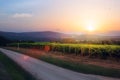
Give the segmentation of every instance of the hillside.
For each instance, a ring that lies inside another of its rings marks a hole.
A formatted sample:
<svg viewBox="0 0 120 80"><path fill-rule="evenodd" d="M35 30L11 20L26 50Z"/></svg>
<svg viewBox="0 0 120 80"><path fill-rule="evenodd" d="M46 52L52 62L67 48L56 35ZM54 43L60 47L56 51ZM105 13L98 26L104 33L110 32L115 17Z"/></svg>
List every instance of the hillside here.
<svg viewBox="0 0 120 80"><path fill-rule="evenodd" d="M57 32L48 31L36 32L23 32L19 33L11 32L6 32L0 31L0 36L2 36L8 39L12 40L16 40L29 41L58 41L62 39L67 38L78 40L120 40L120 37L119 32L115 32L117 33L113 32L101 34L88 35L86 34L68 34Z"/></svg>
<svg viewBox="0 0 120 80"><path fill-rule="evenodd" d="M62 33L48 31L38 32L24 32L20 33L8 32L2 32L1 30L0 35L1 36L3 36L11 40L26 40L39 41L54 41L59 40L64 37L69 37L69 35Z"/></svg>

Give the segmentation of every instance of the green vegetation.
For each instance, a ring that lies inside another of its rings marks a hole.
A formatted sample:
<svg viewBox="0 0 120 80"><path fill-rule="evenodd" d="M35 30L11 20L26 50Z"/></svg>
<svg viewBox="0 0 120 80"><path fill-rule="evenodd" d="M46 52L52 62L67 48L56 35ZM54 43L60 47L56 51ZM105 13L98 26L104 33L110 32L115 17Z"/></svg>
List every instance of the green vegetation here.
<svg viewBox="0 0 120 80"><path fill-rule="evenodd" d="M120 46L118 45L111 45L95 44L71 44L57 43L41 42L37 42L35 43L21 43L20 44L19 43L20 47L27 48L35 48L44 50L44 49L46 45L50 47L50 50L48 51L55 51L65 53L74 54L84 56L88 56L93 58L97 58L106 59L109 57L115 58L118 62L120 58ZM11 46L17 47L17 43L13 43L11 44L8 45Z"/></svg>
<svg viewBox="0 0 120 80"><path fill-rule="evenodd" d="M8 75L9 73L12 79L13 80L35 80L35 78L31 76L32 75L27 72L23 70L23 69L10 59L0 52L0 62L2 62L2 63L5 67L6 71L7 69Z"/></svg>
<svg viewBox="0 0 120 80"><path fill-rule="evenodd" d="M75 71L84 73L89 74L93 74L106 76L120 78L120 69L106 68L98 66L87 64L74 62L68 61L61 59L53 57L49 55L41 55L39 59L47 62L61 67ZM21 50L6 48L8 49L19 52L23 53L25 52ZM28 54L29 56L34 57L32 56Z"/></svg>
<svg viewBox="0 0 120 80"><path fill-rule="evenodd" d="M10 43L12 42L12 41L2 36L0 36L0 46L5 46Z"/></svg>
<svg viewBox="0 0 120 80"><path fill-rule="evenodd" d="M116 69L110 69L97 66L88 64L81 64L83 63L79 64L81 63L77 64L79 63L74 63L69 61L65 61L57 58L54 58L50 56L41 56L40 59L47 62L54 64L61 67L73 70L79 72L90 74L94 74L99 75L112 77L116 77L120 78L120 70Z"/></svg>

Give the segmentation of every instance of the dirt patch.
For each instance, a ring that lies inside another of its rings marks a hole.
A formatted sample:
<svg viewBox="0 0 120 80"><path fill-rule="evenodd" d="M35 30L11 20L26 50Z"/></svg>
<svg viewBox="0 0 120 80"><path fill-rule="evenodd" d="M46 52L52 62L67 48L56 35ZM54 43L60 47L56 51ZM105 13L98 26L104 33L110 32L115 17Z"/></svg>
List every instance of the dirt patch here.
<svg viewBox="0 0 120 80"><path fill-rule="evenodd" d="M120 62L114 61L116 60L109 59L105 60L103 59L91 58L84 56L77 55L77 56L74 54L65 54L58 52L47 52L36 49L30 49L20 48L20 50L19 51L25 54L38 58L42 55L52 56L53 57L61 59L68 61L71 61L77 63L82 63L95 65L103 67L110 68L120 69ZM15 50L18 48L10 48L9 49Z"/></svg>
<svg viewBox="0 0 120 80"><path fill-rule="evenodd" d="M77 56L73 54L66 54L62 55L59 53L50 52L48 55L58 58L63 59L67 61L71 61L77 63L82 63L95 65L104 67L109 68L111 68L120 69L120 62L119 62L112 60L109 59L105 60L92 58L80 56L80 55Z"/></svg>

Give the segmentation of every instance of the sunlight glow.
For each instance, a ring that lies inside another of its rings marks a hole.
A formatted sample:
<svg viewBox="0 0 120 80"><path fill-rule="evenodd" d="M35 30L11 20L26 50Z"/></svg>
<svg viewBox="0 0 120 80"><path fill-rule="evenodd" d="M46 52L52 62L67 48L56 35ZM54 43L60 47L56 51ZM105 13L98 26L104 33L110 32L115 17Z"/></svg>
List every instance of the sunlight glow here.
<svg viewBox="0 0 120 80"><path fill-rule="evenodd" d="M87 30L91 32L95 30L95 22L93 21L89 21L86 26L86 30Z"/></svg>
<svg viewBox="0 0 120 80"><path fill-rule="evenodd" d="M88 31L94 31L95 30L94 26L90 25L87 27Z"/></svg>

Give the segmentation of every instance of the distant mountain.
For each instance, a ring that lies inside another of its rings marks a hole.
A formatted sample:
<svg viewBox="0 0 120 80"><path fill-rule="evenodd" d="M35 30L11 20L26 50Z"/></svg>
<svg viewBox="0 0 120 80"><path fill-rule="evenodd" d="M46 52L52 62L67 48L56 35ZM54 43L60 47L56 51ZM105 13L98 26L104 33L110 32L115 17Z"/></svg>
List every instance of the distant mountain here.
<svg viewBox="0 0 120 80"><path fill-rule="evenodd" d="M26 41L58 41L63 39L68 38L79 40L107 40L105 39L110 40L108 39L116 40L120 40L120 32L119 31L117 32L113 31L115 32L103 33L90 35L86 34L68 34L57 32L48 31L36 32L23 32L19 33L11 32L6 32L0 31L0 36L2 36L8 39L12 40L16 40L19 41L17 40Z"/></svg>
<svg viewBox="0 0 120 80"><path fill-rule="evenodd" d="M0 35L1 36L3 36L11 40L25 40L38 41L54 41L59 40L64 37L69 37L69 35L62 33L49 31L37 32L24 32L20 33L8 32L2 32L1 30Z"/></svg>
<svg viewBox="0 0 120 80"><path fill-rule="evenodd" d="M106 35L115 36L120 36L120 31L110 31L106 33Z"/></svg>

